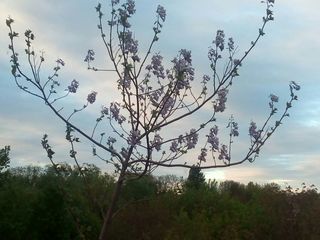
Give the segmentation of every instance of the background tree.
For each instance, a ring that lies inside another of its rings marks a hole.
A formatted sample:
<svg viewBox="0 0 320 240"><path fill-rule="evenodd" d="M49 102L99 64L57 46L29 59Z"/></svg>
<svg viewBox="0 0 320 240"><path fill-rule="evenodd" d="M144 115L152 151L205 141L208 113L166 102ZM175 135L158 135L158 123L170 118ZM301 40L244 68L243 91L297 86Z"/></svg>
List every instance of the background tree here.
<svg viewBox="0 0 320 240"><path fill-rule="evenodd" d="M227 144L219 139L219 128L216 124L216 114L224 112L230 87L237 76L242 63L264 34L266 24L274 19L272 8L275 0L262 1L265 5L265 15L257 36L251 43L250 47L241 55L232 38L226 39L224 31L218 30L208 53L211 75L203 75L201 83L193 84L196 77L192 62L191 50L181 49L169 67L163 65L163 57L158 52L151 55L153 47L159 39L166 16L166 10L159 5L156 11L156 18L153 29L153 37L146 52L140 51L138 42L135 38L130 21L135 12L135 1L129 0L121 4L119 0L111 0L109 20L105 21L101 3L96 6L99 31L113 69L101 69L93 66L95 53L92 49L88 50L85 60L90 71L114 71L117 78L116 84L122 101L114 101L103 107L92 131L80 129L73 120L74 115L84 111L87 107L95 102L97 95L96 91L89 92L84 106L67 113L56 104L71 94L77 93L79 82L75 79L66 88L65 93L59 94L59 71L66 65L62 59L58 59L51 75L44 80L40 74L45 61L43 53L38 56L33 47L34 35L30 29L25 32L27 65L31 72L23 70L15 44L15 39L19 35L12 29L13 19L9 18L6 21L9 31L12 71L17 86L22 90L42 100L66 125L66 139L70 146L70 157L75 161L81 175L85 178L77 159L76 145L81 135L91 142L93 155L115 168L118 177L108 209L104 216L104 223L101 229L100 239L106 239L108 231L122 187L126 181L141 177L152 172L159 166L192 168L195 163L178 161L188 154L194 153L199 149L197 166L201 169L228 167L248 162L253 162L259 154L262 147L280 125L285 117L289 116L288 111L297 98L295 91L301 88L294 82L290 82L290 96L285 108L273 124L271 120L277 112L278 96L271 94L269 103L270 111L268 117L259 128L255 122L250 122L249 131L251 142L243 158L235 161L231 158L234 139L239 135L237 121L231 116L227 125L229 132ZM176 124L190 119L207 106L211 109L200 124L190 129L181 129L180 133L171 135ZM45 134L42 143L52 164L56 167L53 158L54 153ZM105 120L110 126L104 129L106 125ZM226 61L221 60L226 57Z"/></svg>
<svg viewBox="0 0 320 240"><path fill-rule="evenodd" d="M172 182L177 182L179 178L171 176L159 178L149 176L143 177L136 181L126 181L119 203L120 207L117 211L109 233L110 239L127 240L129 235L131 240L152 239L156 240L171 239L182 239L199 240L216 239L220 240L231 239L266 239L320 239L319 223L320 219L320 195L314 185L307 186L304 182L300 188L294 189L288 185L284 190L278 184L269 184L261 185L250 183L246 185L230 181L209 183L198 189L192 188L184 189L179 194L175 191L161 191L163 186L172 186ZM59 164L65 168L58 174L51 165L43 168L33 166L9 168L5 184L0 187L0 235L2 239L11 240L42 240L97 239L102 221L99 211L95 211L95 206L86 192L86 186L76 166ZM99 199L108 205L110 200L108 196L103 198L114 186L115 180L112 176L102 173L92 164L85 172L89 179L89 185ZM158 194L154 194L154 185L156 181L161 181L157 190Z"/></svg>
<svg viewBox="0 0 320 240"><path fill-rule="evenodd" d="M1 172L6 169L10 166L10 157L9 159L10 146L5 146L4 148L0 149L0 172Z"/></svg>
<svg viewBox="0 0 320 240"><path fill-rule="evenodd" d="M188 188L192 188L199 189L200 187L205 185L205 177L200 168L196 166L195 166L191 168L190 168L188 177L186 181L186 187Z"/></svg>
<svg viewBox="0 0 320 240"><path fill-rule="evenodd" d="M2 149L0 149L0 188L4 182L5 179L7 174L7 170L10 166L10 160L9 156L10 150L10 146L6 146Z"/></svg>

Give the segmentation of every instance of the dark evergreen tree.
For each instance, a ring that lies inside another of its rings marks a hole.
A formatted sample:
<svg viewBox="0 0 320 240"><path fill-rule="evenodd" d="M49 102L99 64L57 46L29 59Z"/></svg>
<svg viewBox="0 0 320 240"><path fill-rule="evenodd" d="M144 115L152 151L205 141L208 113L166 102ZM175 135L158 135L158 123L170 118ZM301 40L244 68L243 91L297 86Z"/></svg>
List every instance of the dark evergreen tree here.
<svg viewBox="0 0 320 240"><path fill-rule="evenodd" d="M194 167L190 168L188 177L186 183L186 187L189 188L198 189L202 186L204 186L205 182L205 177L203 173L199 167L197 166L192 166Z"/></svg>

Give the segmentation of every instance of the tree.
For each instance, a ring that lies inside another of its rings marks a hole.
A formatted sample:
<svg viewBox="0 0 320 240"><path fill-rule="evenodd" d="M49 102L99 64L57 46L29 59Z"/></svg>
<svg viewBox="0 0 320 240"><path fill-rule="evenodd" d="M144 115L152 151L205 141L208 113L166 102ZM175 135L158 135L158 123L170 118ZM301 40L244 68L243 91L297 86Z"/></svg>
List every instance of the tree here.
<svg viewBox="0 0 320 240"><path fill-rule="evenodd" d="M269 103L270 113L260 128L255 122L250 122L249 133L251 144L243 158L235 161L231 160L232 146L235 137L239 135L237 123L231 115L228 125L229 130L228 143L220 143L218 134L219 129L216 123L216 115L224 112L229 91L234 79L239 75L239 68L263 35L267 24L274 19L272 8L275 0L263 0L266 12L256 38L251 43L250 47L237 58L238 51L232 38L226 39L224 31L218 30L208 53L211 75L203 75L199 90L193 83L196 77L192 62L191 50L181 49L176 57L171 61L172 66L167 68L163 63L163 58L158 52L151 55L153 47L159 39L166 16L166 11L160 4L156 11L156 18L153 29L153 36L146 53L139 51L138 42L135 38L130 21L135 12L135 1L128 0L122 4L117 0L111 0L111 11L107 23L104 18L105 14L100 3L96 7L99 31L113 69L101 69L92 65L96 54L92 49L88 50L85 60L90 71L114 71L118 79L116 85L122 98L121 102L114 101L102 108L92 132L78 127L72 118L96 101L97 91L90 92L83 107L68 114L57 106L57 102L61 102L66 97L77 92L79 85L78 80L73 80L62 95L58 90L59 83L58 72L66 65L62 59L58 59L51 75L46 79L42 79L40 73L45 61L43 53L38 57L33 46L35 35L30 29L25 32L27 64L31 70L30 74L22 70L14 41L19 35L11 28L14 20L9 17L6 21L9 30L12 70L15 82L20 89L42 100L66 125L66 138L70 146L70 156L75 162L81 172L75 148L80 136L91 142L93 155L114 167L118 176L110 204L105 216L99 239L107 239L108 232L124 182L150 173L158 167L173 167L194 168L194 162L180 163L179 159L196 150L198 145L202 145L196 165L200 169L228 167L248 162L253 162L259 154L262 147L280 125L285 117L289 116L288 111L297 97L295 92L301 87L294 82L290 82L290 97L284 110L273 124L271 120L277 112L278 97L271 94ZM211 110L203 121L189 130L183 129L178 135L170 135L175 125L187 120L198 114L205 107L211 107ZM54 152L48 142L48 135L43 136L42 145L54 167L57 167L53 160ZM105 130L101 130L103 120L110 124ZM222 62L224 56L228 59ZM209 152L211 160L208 159Z"/></svg>
<svg viewBox="0 0 320 240"><path fill-rule="evenodd" d="M186 183L187 188L193 188L198 189L205 184L205 177L203 173L201 172L201 168L195 166L191 168L190 168L188 177Z"/></svg>
<svg viewBox="0 0 320 240"><path fill-rule="evenodd" d="M0 149L0 187L4 184L4 180L6 179L8 172L9 171L7 171L10 166L10 159L9 155L10 151L10 146L5 146L4 148Z"/></svg>
<svg viewBox="0 0 320 240"><path fill-rule="evenodd" d="M10 165L10 157L9 159L10 146L6 146L2 149L0 149L0 173L5 169L7 169Z"/></svg>

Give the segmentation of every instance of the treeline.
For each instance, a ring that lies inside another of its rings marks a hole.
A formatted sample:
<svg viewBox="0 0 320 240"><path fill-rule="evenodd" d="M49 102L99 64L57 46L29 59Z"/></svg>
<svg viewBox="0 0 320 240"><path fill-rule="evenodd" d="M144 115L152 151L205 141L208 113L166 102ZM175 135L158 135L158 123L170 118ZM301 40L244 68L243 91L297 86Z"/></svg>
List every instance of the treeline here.
<svg viewBox="0 0 320 240"><path fill-rule="evenodd" d="M281 189L279 185L273 184L260 185L252 183L246 185L231 181L219 182L213 181L206 183L200 170L194 168L190 173L188 179L184 180L173 175L160 177L148 176L137 179L134 175L125 184L113 222L111 231L112 239L178 240L219 239L261 239L320 239L320 198L315 187L302 185L301 189ZM97 239L102 221L103 211L107 206L111 191L114 186L114 177L101 172L95 165L83 165L81 171L76 167L60 164L58 173L51 165L44 168L34 167L2 168L0 172L0 238L8 240L23 239L37 240L56 239Z"/></svg>

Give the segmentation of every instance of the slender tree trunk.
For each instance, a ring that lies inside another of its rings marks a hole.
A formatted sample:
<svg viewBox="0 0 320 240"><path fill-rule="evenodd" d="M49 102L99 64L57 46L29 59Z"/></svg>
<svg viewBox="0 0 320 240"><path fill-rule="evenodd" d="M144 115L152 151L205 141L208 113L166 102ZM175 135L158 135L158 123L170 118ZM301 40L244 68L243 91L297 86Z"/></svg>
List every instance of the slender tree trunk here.
<svg viewBox="0 0 320 240"><path fill-rule="evenodd" d="M100 232L99 239L100 240L108 240L108 231L109 231L112 220L113 215L120 193L123 184L124 178L123 179L125 171L122 170L116 184L116 186L113 192L111 202L107 211L106 216L105 214L103 225Z"/></svg>

